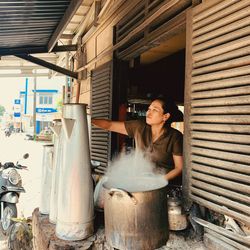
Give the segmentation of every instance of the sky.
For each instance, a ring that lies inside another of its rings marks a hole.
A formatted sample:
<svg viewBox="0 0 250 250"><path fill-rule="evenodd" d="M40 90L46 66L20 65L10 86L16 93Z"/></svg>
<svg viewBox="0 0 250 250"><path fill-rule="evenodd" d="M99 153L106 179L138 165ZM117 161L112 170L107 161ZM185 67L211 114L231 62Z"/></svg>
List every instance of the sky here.
<svg viewBox="0 0 250 250"><path fill-rule="evenodd" d="M12 112L13 105L14 99L18 99L19 97L19 92L21 91L25 91L25 88L26 78L22 77L17 77L1 78L0 76L0 84L1 88L0 93L0 105L4 106L7 112ZM49 77L37 77L37 89L51 88L60 89L62 90L62 87L65 83L65 76L57 76L50 79L47 78ZM34 78L32 77L28 77L28 85L29 89L33 89L34 83Z"/></svg>

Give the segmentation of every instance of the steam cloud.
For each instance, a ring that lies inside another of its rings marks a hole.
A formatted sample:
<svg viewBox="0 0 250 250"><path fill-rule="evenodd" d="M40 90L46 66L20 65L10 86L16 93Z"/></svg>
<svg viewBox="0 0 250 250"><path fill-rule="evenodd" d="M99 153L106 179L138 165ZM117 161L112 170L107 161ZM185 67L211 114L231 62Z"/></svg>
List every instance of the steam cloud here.
<svg viewBox="0 0 250 250"><path fill-rule="evenodd" d="M158 174L154 172L155 167L154 164L147 160L142 152L137 150L127 154L122 154L110 163L106 176L108 181L105 185L108 188L119 188L125 190L129 192L141 192L153 190L166 186L168 183L162 174Z"/></svg>

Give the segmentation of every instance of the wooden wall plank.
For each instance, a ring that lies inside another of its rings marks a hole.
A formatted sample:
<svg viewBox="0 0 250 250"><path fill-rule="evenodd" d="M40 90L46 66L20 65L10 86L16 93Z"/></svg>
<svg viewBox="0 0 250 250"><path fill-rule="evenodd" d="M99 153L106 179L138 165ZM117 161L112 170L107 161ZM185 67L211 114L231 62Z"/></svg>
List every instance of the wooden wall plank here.
<svg viewBox="0 0 250 250"><path fill-rule="evenodd" d="M192 172L192 177L199 180L207 180L205 181L211 184L215 184L221 187L228 188L228 189L241 192L243 194L250 194L250 189L249 185L244 184L240 184L240 183L223 179L222 179L218 177L209 176L209 175L193 171ZM248 209L250 209L249 207ZM250 224L250 221L249 222Z"/></svg>
<svg viewBox="0 0 250 250"><path fill-rule="evenodd" d="M236 39L230 42L216 46L216 48L210 48L200 52L194 54L193 57L194 62L197 62L217 56L231 51L234 50L250 45L250 36L247 36L242 38Z"/></svg>
<svg viewBox="0 0 250 250"><path fill-rule="evenodd" d="M193 64L193 68L198 68L204 66L210 65L215 63L224 62L224 61L249 55L250 53L250 46L246 46L244 47L227 52L216 56L214 56L211 58L197 62Z"/></svg>
<svg viewBox="0 0 250 250"><path fill-rule="evenodd" d="M244 95L246 96L229 97L217 98L212 98L196 100L193 100L191 106L194 107L205 107L226 106L226 105L230 106L239 105L243 105L250 104L250 96L248 95ZM246 116L247 120L242 117L243 118L242 121L246 120L247 122L248 118ZM237 119L240 117L234 116L235 119ZM204 117L205 119L207 118L205 117ZM227 119L227 117L224 118Z"/></svg>
<svg viewBox="0 0 250 250"><path fill-rule="evenodd" d="M195 221L206 228L208 228L214 231L231 239L241 243L245 245L250 246L250 238L247 236L240 235L239 233L233 232L220 226L215 225L202 219L195 217L194 220Z"/></svg>
<svg viewBox="0 0 250 250"><path fill-rule="evenodd" d="M203 26L208 25L217 21L217 22L226 16L246 7L250 5L248 0L239 1L235 0L232 0L228 1L223 1L212 8L206 8L205 5L199 7L203 7L205 10L198 14L196 14L196 12L198 8L194 11L194 20L193 29L194 31ZM214 2L216 1L212 1L210 2Z"/></svg>
<svg viewBox="0 0 250 250"><path fill-rule="evenodd" d="M249 165L250 163L250 157L249 155L239 154L240 153L227 152L216 149L202 148L193 146L191 149L192 154L194 154L204 156L208 158L212 158L224 160L242 164L246 166L245 172L250 172L246 169L248 169L247 165Z"/></svg>
<svg viewBox="0 0 250 250"><path fill-rule="evenodd" d="M199 155L195 155L195 153L192 157L192 160L193 162L204 163L205 161L206 165L213 166L217 168L229 170L238 173L250 174L250 169L247 164L240 164L235 162L227 161L227 158L226 160L222 160L213 158L209 158L205 156Z"/></svg>
<svg viewBox="0 0 250 250"><path fill-rule="evenodd" d="M212 141L228 142L238 144L250 144L250 135L231 134L225 133L220 133L216 132L216 133L209 132L203 133L205 132L192 131L191 136L192 138L197 139Z"/></svg>
<svg viewBox="0 0 250 250"><path fill-rule="evenodd" d="M230 171L214 168L216 167L210 167L206 166L201 163L197 164L198 163L193 163L192 165L192 169L201 172L199 173L203 173L211 175L220 177L224 179L224 178L229 180L238 181L242 183L250 184L250 180L249 175L242 174L236 173L232 171Z"/></svg>
<svg viewBox="0 0 250 250"><path fill-rule="evenodd" d="M235 30L249 25L249 15L250 7L245 7L247 8L244 8L239 11L234 10L234 12L230 15L224 17L216 22L214 22L199 29L194 31L193 34L193 45L203 42L218 36Z"/></svg>
<svg viewBox="0 0 250 250"><path fill-rule="evenodd" d="M199 68L193 70L192 75L193 76L209 73L221 70L225 70L238 67L246 66L250 64L250 57L249 55L247 56L239 57L235 59L229 60L223 62L217 63L211 64L213 65L206 66Z"/></svg>
<svg viewBox="0 0 250 250"><path fill-rule="evenodd" d="M244 203L248 203L250 206L250 197L247 195L242 195L241 193L228 190L229 189L218 187L218 185L215 189L215 186L211 184L206 183L206 182L193 179L192 181L192 185L203 190L207 190L206 191L215 193L219 195L226 196L226 197L234 199L235 201L239 201Z"/></svg>
<svg viewBox="0 0 250 250"><path fill-rule="evenodd" d="M191 130L194 131L206 131L221 132L239 134L250 134L250 125L244 124L244 126L243 126L240 124L226 124L204 123L198 124L200 123L192 123L191 126Z"/></svg>
<svg viewBox="0 0 250 250"><path fill-rule="evenodd" d="M245 213L248 217L250 214L250 207L231 200L222 196L211 193L194 187L191 187L191 192L201 197L203 197L207 200L213 201L217 204L220 204L228 207L237 211L244 211L244 215Z"/></svg>
<svg viewBox="0 0 250 250"><path fill-rule="evenodd" d="M247 225L249 226L250 224L250 217L242 214L243 213L237 212L236 212L222 205L223 206L215 204L217 203L211 202L203 198L198 197L191 194L191 198L195 200L198 204L200 204L205 207L209 208L209 209L217 211L219 213L227 215L233 218L241 221Z"/></svg>
<svg viewBox="0 0 250 250"><path fill-rule="evenodd" d="M250 114L250 109L248 105L241 105L239 106L232 106L216 107L216 109L213 108L215 107L209 107L193 108L191 112L192 115L207 115L224 114L233 114L231 115L238 114L242 114L242 115L246 114Z"/></svg>
<svg viewBox="0 0 250 250"><path fill-rule="evenodd" d="M192 36L191 38L192 30L192 24L193 14L191 9L187 11L186 22L186 28L187 34L191 34L186 38L186 53L185 82L184 105L184 132L185 130L184 137L183 147L184 151L184 159L183 178L182 183L183 181L183 190L184 206L187 210L191 206L190 193L190 185L191 173L190 175L191 167L191 147L190 143L191 135L190 123L191 105L191 85L192 63Z"/></svg>
<svg viewBox="0 0 250 250"><path fill-rule="evenodd" d="M240 86L244 86L250 84L250 73L249 75L236 77L211 81L199 83L194 84L191 86L192 92L198 91L211 90L222 89L232 87Z"/></svg>
<svg viewBox="0 0 250 250"><path fill-rule="evenodd" d="M208 41L198 44L193 46L193 50L192 48L193 53L197 53L198 52L203 51L212 47L214 47L233 40L246 36L250 34L250 27L248 26L247 26L225 34L220 36L213 39L207 39Z"/></svg>
<svg viewBox="0 0 250 250"><path fill-rule="evenodd" d="M228 243L230 245L228 246L232 246L236 249L244 250L248 250L249 248L241 244L236 241L226 238L228 237L222 236L222 235L207 228L206 227L205 232L208 233L210 235L214 236L214 237L223 241L224 242Z"/></svg>
<svg viewBox="0 0 250 250"><path fill-rule="evenodd" d="M220 79L222 79L239 76L245 75L249 75L250 73L250 65L247 65L249 66L238 67L226 70L221 70L217 72L214 72L202 75L192 77L192 84L209 81ZM250 39L250 36L249 37Z"/></svg>

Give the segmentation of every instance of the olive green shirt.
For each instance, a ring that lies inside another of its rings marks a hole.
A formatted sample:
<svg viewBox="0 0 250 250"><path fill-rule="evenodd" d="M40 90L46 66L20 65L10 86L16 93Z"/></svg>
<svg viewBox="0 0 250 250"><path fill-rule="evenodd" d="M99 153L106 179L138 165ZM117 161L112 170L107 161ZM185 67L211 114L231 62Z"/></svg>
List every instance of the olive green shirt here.
<svg viewBox="0 0 250 250"><path fill-rule="evenodd" d="M163 173L167 173L173 169L174 169L174 164L173 155L182 156L183 152L183 136L181 132L171 127L167 127L162 135L153 143L152 138L151 126L140 120L131 120L129 121L125 121L125 127L129 137L131 137L135 139L136 148L141 149L145 154L152 162L156 164L157 169L160 169Z"/></svg>

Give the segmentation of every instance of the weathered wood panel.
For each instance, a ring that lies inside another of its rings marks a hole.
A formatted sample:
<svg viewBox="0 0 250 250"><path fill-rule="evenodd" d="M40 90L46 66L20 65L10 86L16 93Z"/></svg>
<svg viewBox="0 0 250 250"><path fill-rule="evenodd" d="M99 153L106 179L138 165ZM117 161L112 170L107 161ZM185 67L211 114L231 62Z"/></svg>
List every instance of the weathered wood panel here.
<svg viewBox="0 0 250 250"><path fill-rule="evenodd" d="M213 224L211 223L196 217L192 218L198 223L206 228L218 233L219 234L243 244L246 246L250 247L250 239L248 236L244 236L237 233L224 228Z"/></svg>
<svg viewBox="0 0 250 250"><path fill-rule="evenodd" d="M249 226L250 222L250 144L250 18L250 2L246 0L231 1L209 0L195 7L187 17L187 25L190 25L187 41L187 65L186 75L186 88L191 96L186 95L188 111L186 115L186 122L185 133L187 129L185 149L187 154L185 164L189 175L188 184L184 187L189 188L189 195L192 200L210 209L232 217Z"/></svg>
<svg viewBox="0 0 250 250"><path fill-rule="evenodd" d="M250 125L245 124L244 126L243 126L239 124L214 124L216 123L200 124L194 123L192 124L191 125L191 129L195 131L204 131L223 132L227 133L244 134L250 134Z"/></svg>
<svg viewBox="0 0 250 250"><path fill-rule="evenodd" d="M231 191L225 188L222 188L217 186L215 190L214 185L201 181L193 179L192 182L192 186L194 186L200 189L205 190L209 192L213 192L220 195L227 197L231 199L233 199L240 202L250 204L250 198L249 196L240 194L234 191Z"/></svg>
<svg viewBox="0 0 250 250"><path fill-rule="evenodd" d="M199 155L195 155L195 151L194 154L192 157L193 162L204 163L205 161L207 165L212 166L223 169L230 170L234 171L234 173L239 173L250 174L250 168L248 168L248 165L246 165L238 163L225 160L221 159L209 158L205 156Z"/></svg>
<svg viewBox="0 0 250 250"><path fill-rule="evenodd" d="M91 106L92 118L97 118L111 119L112 113L112 62L110 62L92 71L92 77L91 102L92 100ZM111 156L111 133L100 129L96 127L92 126L91 129L91 159L96 161L100 161L101 166L94 170L99 173L104 173L107 166L108 166L108 162Z"/></svg>
<svg viewBox="0 0 250 250"><path fill-rule="evenodd" d="M243 18L248 16L249 8L250 7L245 7L247 8L240 9L240 11L236 11L238 10L236 9L229 15L222 19L212 23L208 25L206 25L199 29L193 32L193 36L194 38L198 37L197 39L193 39L193 43L194 45L200 43L218 36L226 33L243 27L248 25L249 24L249 20L247 18ZM246 6L249 6L249 1L246 0L245 3Z"/></svg>
<svg viewBox="0 0 250 250"><path fill-rule="evenodd" d="M241 244L236 241L234 241L218 233L206 228L205 231L206 232L210 235L214 236L215 238L219 239L228 244L230 244L227 246L232 246L236 249L244 250L248 250L249 249L248 247Z"/></svg>

